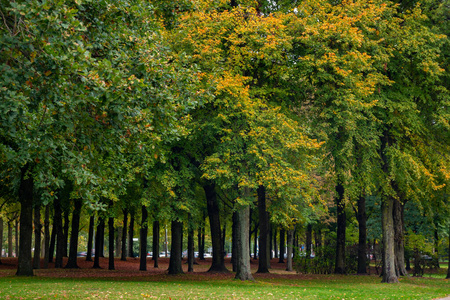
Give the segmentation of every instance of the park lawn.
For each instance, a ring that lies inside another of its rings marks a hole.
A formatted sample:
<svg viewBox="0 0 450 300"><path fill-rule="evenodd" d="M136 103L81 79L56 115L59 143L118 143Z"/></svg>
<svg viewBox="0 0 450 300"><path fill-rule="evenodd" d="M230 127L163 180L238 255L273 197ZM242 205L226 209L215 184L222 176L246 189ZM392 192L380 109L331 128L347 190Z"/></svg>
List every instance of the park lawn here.
<svg viewBox="0 0 450 300"><path fill-rule="evenodd" d="M116 299L274 299L422 299L434 299L444 297L450 294L450 281L445 279L427 278L402 278L400 284L381 284L379 276L362 276L312 275L295 278L291 275L277 274L255 274L256 282L243 282L232 279L232 274L225 277L198 275L194 273L175 276L162 275L127 277L62 278L46 277L20 277L12 276L0 277L0 299Z"/></svg>

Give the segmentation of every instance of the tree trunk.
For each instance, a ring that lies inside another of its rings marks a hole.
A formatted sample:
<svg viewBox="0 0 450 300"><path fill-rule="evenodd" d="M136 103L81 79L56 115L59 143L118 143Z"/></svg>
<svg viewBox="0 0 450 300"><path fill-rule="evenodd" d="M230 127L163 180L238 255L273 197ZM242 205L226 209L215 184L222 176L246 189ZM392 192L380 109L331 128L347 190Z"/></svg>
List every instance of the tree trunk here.
<svg viewBox="0 0 450 300"><path fill-rule="evenodd" d="M292 259L294 239L294 233L295 229L289 229L287 233L287 260L286 271L292 271L293 269L293 259Z"/></svg>
<svg viewBox="0 0 450 300"><path fill-rule="evenodd" d="M105 238L105 226L106 228L105 219L103 218L101 218L100 221L102 224L101 228L100 226L99 237L100 246L99 249L100 249L99 256L100 257L104 258Z"/></svg>
<svg viewBox="0 0 450 300"><path fill-rule="evenodd" d="M449 235L449 239L448 250L449 248L448 255L448 269L446 279L450 279L450 225L449 227L449 232L447 233L449 233L448 237Z"/></svg>
<svg viewBox="0 0 450 300"><path fill-rule="evenodd" d="M54 203L54 227L56 230L56 249L55 264L55 268L62 268L63 266L64 244L64 239L62 221L62 213L60 200L59 198L55 198Z"/></svg>
<svg viewBox="0 0 450 300"><path fill-rule="evenodd" d="M177 220L173 220L171 224L172 238L171 245L171 249L169 265L168 274L172 275L183 274L182 265L182 237L183 223Z"/></svg>
<svg viewBox="0 0 450 300"><path fill-rule="evenodd" d="M128 257L134 258L133 247L133 238L134 230L135 216L135 212L133 211L131 211L130 216L130 221L128 239Z"/></svg>
<svg viewBox="0 0 450 300"><path fill-rule="evenodd" d="M15 257L18 257L19 253L19 243L20 235L19 224L19 220L16 219L15 222L15 236L16 234L15 243ZM29 221L32 223L32 220ZM30 235L32 233L31 231Z"/></svg>
<svg viewBox="0 0 450 300"><path fill-rule="evenodd" d="M188 249L187 258L188 268L188 272L192 272L194 271L193 267L194 263L194 235L193 224L191 224L191 216L189 216L188 231Z"/></svg>
<svg viewBox="0 0 450 300"><path fill-rule="evenodd" d="M269 259L269 254L267 250L268 246L269 230L269 224L268 217L266 209L266 195L265 186L259 186L257 191L258 199L259 226L260 230L259 245L259 261L257 273L269 273L269 269L268 265Z"/></svg>
<svg viewBox="0 0 450 300"><path fill-rule="evenodd" d="M203 186L207 202L207 208L210 221L210 225L212 244L213 253L212 258L212 264L208 272L220 273L229 271L225 268L224 259L222 251L221 231L220 220L220 212L214 183L208 183Z"/></svg>
<svg viewBox="0 0 450 300"><path fill-rule="evenodd" d="M382 203L382 222L383 244L383 272L382 270L383 277L382 282L387 283L398 283L398 278L395 271L395 248L393 216L393 203L394 201L392 197L387 197Z"/></svg>
<svg viewBox="0 0 450 300"><path fill-rule="evenodd" d="M155 220L153 223L153 239L152 250L153 254L152 258L154 262L154 268L159 268L158 263L160 248L159 250L160 236L160 226L159 221Z"/></svg>
<svg viewBox="0 0 450 300"><path fill-rule="evenodd" d="M305 247L306 253L306 258L310 259L312 251L311 247L312 243L312 225L310 224L307 225L306 236L306 243Z"/></svg>
<svg viewBox="0 0 450 300"><path fill-rule="evenodd" d="M237 229L238 247L236 265L236 274L235 279L239 279L243 281L248 280L254 280L253 276L252 276L250 267L249 246L248 240L249 238L249 222L250 206L245 206L240 208L237 212Z"/></svg>
<svg viewBox="0 0 450 300"><path fill-rule="evenodd" d="M358 255L358 259L357 272L359 274L367 274L367 228L366 224L367 220L366 207L366 199L365 195L361 195L358 200L358 208L357 217L359 229Z"/></svg>
<svg viewBox="0 0 450 300"><path fill-rule="evenodd" d="M238 212L234 211L232 217L232 256L231 260L232 264L232 271L235 272L237 271L237 265L238 245L238 224L237 213Z"/></svg>
<svg viewBox="0 0 450 300"><path fill-rule="evenodd" d="M336 196L337 216L337 227L336 256L335 269L334 274L345 274L345 243L346 239L345 235L346 227L346 219L344 197L344 189L343 185L339 183L336 187L337 197Z"/></svg>
<svg viewBox="0 0 450 300"><path fill-rule="evenodd" d="M77 264L77 255L78 245L79 229L81 212L82 204L82 199L78 198L79 199L74 199L74 208L72 216L72 224L71 228L69 256L68 261L65 267L66 268L79 268Z"/></svg>
<svg viewBox="0 0 450 300"><path fill-rule="evenodd" d="M201 223L203 223L202 225L198 227L198 259L200 260L204 260L204 233L203 235L204 222Z"/></svg>
<svg viewBox="0 0 450 300"><path fill-rule="evenodd" d="M50 206L48 203L45 207L44 226L44 264L43 269L48 269L49 260L50 236Z"/></svg>
<svg viewBox="0 0 450 300"><path fill-rule="evenodd" d="M128 210L124 208L123 213L124 216L123 221L122 239L121 248L121 259L122 261L126 261L127 252L126 249L127 228L128 224Z"/></svg>
<svg viewBox="0 0 450 300"><path fill-rule="evenodd" d="M117 257L121 257L121 249L123 232L123 228L124 227L120 226L114 231L116 232L115 239L115 256Z"/></svg>
<svg viewBox="0 0 450 300"><path fill-rule="evenodd" d="M277 235L277 227L274 226L273 229L273 238L274 254L274 258L279 258L278 253Z"/></svg>
<svg viewBox="0 0 450 300"><path fill-rule="evenodd" d="M21 177L19 191L19 201L21 206L20 217L20 244L18 260L18 267L16 275L21 276L33 276L33 270L31 250L32 248L32 234L33 230L32 226L33 204L33 176L28 172L29 166L25 165L21 170Z"/></svg>
<svg viewBox="0 0 450 300"><path fill-rule="evenodd" d="M143 204L141 208L142 214L142 219L140 233L140 266L139 270L142 271L146 271L147 269L147 246L148 224L148 213L147 209Z"/></svg>
<svg viewBox="0 0 450 300"><path fill-rule="evenodd" d="M35 247L33 261L33 268L36 269L40 269L41 247L41 230L42 226L40 221L41 217L40 210L41 206L40 203L35 205L34 212L34 225L35 243ZM1 251L1 246L0 249Z"/></svg>
<svg viewBox="0 0 450 300"><path fill-rule="evenodd" d="M0 217L0 265L2 265L1 256L2 258L3 242L4 224L3 219L4 218Z"/></svg>
<svg viewBox="0 0 450 300"><path fill-rule="evenodd" d="M394 248L395 254L395 264L396 272L397 276L407 276L408 274L406 267L405 258L404 235L403 221L404 207L405 203L401 203L398 198L394 198L393 202L393 212L394 232L394 236L395 244Z"/></svg>
<svg viewBox="0 0 450 300"><path fill-rule="evenodd" d="M258 253L257 255L258 249L258 225L256 221L255 222L254 234L253 253L253 258L254 260L258 259Z"/></svg>
<svg viewBox="0 0 450 300"><path fill-rule="evenodd" d="M57 230L55 226L54 221L53 223L49 247L49 251L48 262L51 263L53 262L54 252L55 252L56 240L56 234Z"/></svg>
<svg viewBox="0 0 450 300"><path fill-rule="evenodd" d="M285 230L286 229L282 228L280 230L280 241L279 258L279 263L284 263L285 245Z"/></svg>
<svg viewBox="0 0 450 300"><path fill-rule="evenodd" d="M8 257L13 257L13 235L12 231L13 229L12 225L12 221L10 221L6 224L8 224Z"/></svg>
<svg viewBox="0 0 450 300"><path fill-rule="evenodd" d="M98 223L95 234L95 246L94 263L93 268L97 269L101 268L99 263L99 259L101 255L101 250L102 244L101 242L102 236L101 232L104 231L105 221L104 223L104 218L99 216Z"/></svg>
<svg viewBox="0 0 450 300"><path fill-rule="evenodd" d="M109 261L108 268L110 270L115 270L114 259L114 242L115 238L114 236L115 232L114 225L114 217L110 216L108 220L109 241L109 245L108 250L109 250L108 257L108 263Z"/></svg>
<svg viewBox="0 0 450 300"><path fill-rule="evenodd" d="M70 224L69 217L69 210L66 209L65 213L64 211L64 221L63 234L64 238L63 243L63 257L68 257L68 245L69 227L69 222Z"/></svg>
<svg viewBox="0 0 450 300"><path fill-rule="evenodd" d="M88 237L87 250L86 261L92 261L92 249L93 245L94 229L95 218L94 215L91 215L89 221L89 230Z"/></svg>

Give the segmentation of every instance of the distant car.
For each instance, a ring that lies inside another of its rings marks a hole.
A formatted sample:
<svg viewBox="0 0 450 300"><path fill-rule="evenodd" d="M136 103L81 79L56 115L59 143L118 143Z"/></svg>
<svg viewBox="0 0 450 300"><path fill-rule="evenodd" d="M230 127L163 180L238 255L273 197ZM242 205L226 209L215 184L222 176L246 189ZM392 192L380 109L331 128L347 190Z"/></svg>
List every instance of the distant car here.
<svg viewBox="0 0 450 300"><path fill-rule="evenodd" d="M87 256L87 252L85 251L81 251L83 252L77 252L77 257L86 257Z"/></svg>
<svg viewBox="0 0 450 300"><path fill-rule="evenodd" d="M147 255L147 257L152 257L153 256L153 252L148 252Z"/></svg>

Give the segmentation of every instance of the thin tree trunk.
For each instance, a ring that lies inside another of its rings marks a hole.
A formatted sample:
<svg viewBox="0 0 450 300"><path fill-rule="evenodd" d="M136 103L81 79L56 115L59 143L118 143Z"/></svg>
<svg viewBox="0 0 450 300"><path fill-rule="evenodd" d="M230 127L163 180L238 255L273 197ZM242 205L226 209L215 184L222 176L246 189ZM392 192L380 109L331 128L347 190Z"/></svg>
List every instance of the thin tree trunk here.
<svg viewBox="0 0 450 300"><path fill-rule="evenodd" d="M55 254L56 238L56 234L57 230L55 226L54 222L53 220L53 224L51 234L50 242L49 247L49 251L48 262L51 263L53 262L54 252Z"/></svg>
<svg viewBox="0 0 450 300"><path fill-rule="evenodd" d="M19 253L19 245L20 235L19 224L19 220L16 219L15 222L15 257L18 257Z"/></svg>
<svg viewBox="0 0 450 300"><path fill-rule="evenodd" d="M320 229L318 228L317 227L314 231L314 237L315 245L315 249L319 249L322 245L322 233Z"/></svg>
<svg viewBox="0 0 450 300"><path fill-rule="evenodd" d="M197 240L198 246L198 259L200 260L204 260L204 248L202 246L202 226L199 226L198 229L197 236L198 242Z"/></svg>
<svg viewBox="0 0 450 300"><path fill-rule="evenodd" d="M0 265L2 265L1 256L2 258L3 242L4 224L3 219L4 218L0 217Z"/></svg>
<svg viewBox="0 0 450 300"><path fill-rule="evenodd" d="M105 226L103 217L100 217L99 215L98 222L95 234L95 244L94 263L93 267L94 269L98 269L101 268L99 263L99 259L101 255L101 251L102 243L101 244L102 235L101 233Z"/></svg>
<svg viewBox="0 0 450 300"><path fill-rule="evenodd" d="M366 203L366 199L365 195L361 195L358 200L358 206L357 217L359 228L358 256L358 260L357 271L358 274L367 274L367 229L366 222L367 224Z"/></svg>
<svg viewBox="0 0 450 300"><path fill-rule="evenodd" d="M393 202L393 212L394 232L394 236L395 244L394 248L395 254L395 264L396 272L397 276L407 276L408 274L406 267L405 258L404 235L403 221L404 207L405 203L401 203L398 198L394 198Z"/></svg>
<svg viewBox="0 0 450 300"><path fill-rule="evenodd" d="M306 236L306 243L305 247L306 253L306 258L310 259L312 251L311 247L312 243L312 225L310 224L307 225Z"/></svg>
<svg viewBox="0 0 450 300"><path fill-rule="evenodd" d="M101 228L100 226L99 239L100 245L99 250L100 248L99 257L100 257L104 258L105 238L105 226L106 228L105 220L103 217L100 221L102 224Z"/></svg>
<svg viewBox="0 0 450 300"><path fill-rule="evenodd" d="M160 239L160 226L159 221L155 220L153 223L153 241L152 250L153 254L152 258L154 262L154 268L158 268L159 253L160 251L159 247Z"/></svg>
<svg viewBox="0 0 450 300"><path fill-rule="evenodd" d="M203 186L207 202L207 208L210 221L211 236L212 242L213 255L212 260L212 264L208 272L215 272L219 273L228 272L225 266L224 259L222 251L221 230L220 221L220 212L214 183L210 183Z"/></svg>
<svg viewBox="0 0 450 300"><path fill-rule="evenodd" d="M286 271L292 271L293 269L293 262L292 257L293 252L294 236L295 229L289 229L287 232L287 260Z"/></svg>
<svg viewBox="0 0 450 300"><path fill-rule="evenodd" d="M274 254L274 258L279 258L278 256L278 252L277 235L277 227L274 226L273 229L273 238Z"/></svg>
<svg viewBox="0 0 450 300"><path fill-rule="evenodd" d="M130 216L130 221L128 239L128 257L134 258L133 247L133 238L134 230L135 216L135 212L133 211L131 211Z"/></svg>
<svg viewBox="0 0 450 300"><path fill-rule="evenodd" d="M72 216L72 221L69 250L69 256L68 261L65 267L66 268L79 268L77 264L77 255L78 245L79 229L81 212L82 204L82 199L78 198L79 199L74 199L74 208Z"/></svg>
<svg viewBox="0 0 450 300"><path fill-rule="evenodd" d="M191 224L191 217L189 214L188 231L188 257L187 261L188 265L188 272L192 272L194 271L193 267L194 263L194 233L193 224Z"/></svg>
<svg viewBox="0 0 450 300"><path fill-rule="evenodd" d="M114 231L116 232L115 239L115 256L117 257L121 257L121 251L123 227L121 226L120 226Z"/></svg>
<svg viewBox="0 0 450 300"><path fill-rule="evenodd" d="M258 225L256 221L255 223L254 234L253 253L253 258L254 260L258 259L258 253L257 255L258 249Z"/></svg>
<svg viewBox="0 0 450 300"><path fill-rule="evenodd" d="M31 250L32 246L32 234L33 230L32 226L33 204L33 176L28 171L30 166L26 165L21 169L21 177L19 191L19 201L21 206L20 217L20 244L18 260L18 268L16 274L18 276L33 276L33 270Z"/></svg>
<svg viewBox="0 0 450 300"><path fill-rule="evenodd" d="M139 270L142 271L146 271L147 269L147 246L148 224L148 213L147 209L143 204L141 208L142 214L142 219L140 233L140 266Z"/></svg>
<svg viewBox="0 0 450 300"><path fill-rule="evenodd" d="M49 260L50 242L50 206L48 203L45 207L44 226L44 264L43 269L48 269Z"/></svg>
<svg viewBox="0 0 450 300"><path fill-rule="evenodd" d="M89 221L89 228L88 237L87 250L86 261L92 261L92 251L94 234L94 230L95 216L93 215L91 215Z"/></svg>
<svg viewBox="0 0 450 300"><path fill-rule="evenodd" d="M64 238L63 243L64 241L63 248L63 257L68 257L68 248L69 226L69 222L70 224L69 217L69 211L66 209L64 213L64 221L63 234Z"/></svg>
<svg viewBox="0 0 450 300"><path fill-rule="evenodd" d="M237 213L238 212L234 211L232 217L232 256L231 260L232 264L232 271L235 272L237 271L237 258L239 249L238 248L238 222L238 218Z"/></svg>
<svg viewBox="0 0 450 300"><path fill-rule="evenodd" d="M279 263L284 263L285 245L285 230L286 229L282 228L280 230L280 241L279 258Z"/></svg>
<svg viewBox="0 0 450 300"><path fill-rule="evenodd" d="M382 282L387 283L398 283L398 278L395 271L395 243L394 236L393 205L393 201L394 201L392 197L387 197L382 203L382 221L383 243L383 272L382 270L383 277Z"/></svg>
<svg viewBox="0 0 450 300"><path fill-rule="evenodd" d="M344 193L344 189L343 185L339 183L336 187L337 197L336 196L337 216L337 221L336 254L335 269L334 274L345 274L345 243L346 239L345 235L346 227L346 217L345 210Z"/></svg>
<svg viewBox="0 0 450 300"><path fill-rule="evenodd" d="M13 257L13 232L12 234L13 229L12 225L12 221L10 221L6 224L8 224L8 257Z"/></svg>
<svg viewBox="0 0 450 300"><path fill-rule="evenodd" d="M55 212L54 217L54 228L56 228L56 249L55 264L55 268L62 268L63 266L64 244L64 239L62 221L62 215L60 199L59 198L55 198L54 203L54 208Z"/></svg>
<svg viewBox="0 0 450 300"><path fill-rule="evenodd" d="M121 259L122 261L126 261L127 253L126 248L127 238L128 214L128 210L124 208L123 213L124 216L123 221L122 239L121 248Z"/></svg>
<svg viewBox="0 0 450 300"><path fill-rule="evenodd" d="M169 263L168 274L172 275L183 274L182 265L182 237L183 223L177 220L173 220L171 224L172 237L170 259Z"/></svg>
<svg viewBox="0 0 450 300"><path fill-rule="evenodd" d="M449 239L448 250L449 248L448 255L448 269L446 279L450 279L450 225L449 228L449 237L448 241Z"/></svg>
<svg viewBox="0 0 450 300"><path fill-rule="evenodd" d="M108 268L110 270L115 270L114 259L114 241L115 239L114 235L115 231L114 226L114 217L110 216L108 220L109 241L109 245L108 250L109 250L108 257L108 263L109 261Z"/></svg>
<svg viewBox="0 0 450 300"><path fill-rule="evenodd" d="M267 250L268 246L269 230L269 222L267 213L266 208L266 191L263 185L259 186L257 191L258 199L259 226L260 230L259 245L259 255L258 268L257 273L269 273L269 268L268 264L269 260L269 254Z"/></svg>
<svg viewBox="0 0 450 300"><path fill-rule="evenodd" d="M238 209L237 214L237 230L238 244L236 274L235 279L239 279L243 281L248 280L254 280L253 276L252 276L250 267L249 246L248 240L249 238L249 231L250 223L249 225L250 206L245 206Z"/></svg>
<svg viewBox="0 0 450 300"><path fill-rule="evenodd" d="M41 243L41 230L42 226L40 221L41 217L40 210L41 206L40 203L35 205L34 212L34 225L35 243L35 247L33 261L33 268L36 269L40 269L40 265Z"/></svg>

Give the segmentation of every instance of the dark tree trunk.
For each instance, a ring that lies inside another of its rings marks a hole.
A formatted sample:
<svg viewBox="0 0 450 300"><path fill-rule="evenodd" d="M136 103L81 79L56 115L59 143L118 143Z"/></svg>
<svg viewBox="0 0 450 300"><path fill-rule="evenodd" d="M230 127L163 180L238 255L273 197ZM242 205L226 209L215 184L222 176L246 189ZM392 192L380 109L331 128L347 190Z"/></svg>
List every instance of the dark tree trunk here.
<svg viewBox="0 0 450 300"><path fill-rule="evenodd" d="M448 250L449 248L448 255L448 269L446 279L450 279L450 225L449 228L449 239Z"/></svg>
<svg viewBox="0 0 450 300"><path fill-rule="evenodd" d="M188 265L188 272L192 272L194 271L193 267L194 263L194 233L193 224L189 224L191 223L191 217L189 216L188 233L188 257L187 261Z"/></svg>
<svg viewBox="0 0 450 300"><path fill-rule="evenodd" d="M3 219L4 218L0 217L0 265L2 265L1 257L2 257L3 242L4 224Z"/></svg>
<svg viewBox="0 0 450 300"><path fill-rule="evenodd" d="M159 267L158 263L159 257L160 247L159 249L160 239L160 225L159 221L155 220L153 223L153 239L152 250L153 254L152 259L154 262L154 268L158 268Z"/></svg>
<svg viewBox="0 0 450 300"><path fill-rule="evenodd" d="M64 238L62 222L62 213L60 200L59 198L55 198L54 203L54 212L55 210L54 219L54 227L56 230L56 249L55 264L55 268L61 268L63 267L64 245L65 245Z"/></svg>
<svg viewBox="0 0 450 300"><path fill-rule="evenodd" d="M54 252L55 252L56 240L56 234L57 230L55 226L54 221L53 223L49 247L49 251L48 262L51 263L53 262Z"/></svg>
<svg viewBox="0 0 450 300"><path fill-rule="evenodd" d="M259 186L257 191L258 199L259 224L260 231L259 244L259 261L257 273L269 273L269 268L268 264L269 260L269 254L267 250L268 246L269 230L269 224L268 217L266 209L266 192L264 186Z"/></svg>
<svg viewBox="0 0 450 300"><path fill-rule="evenodd" d="M92 261L92 249L93 245L94 229L95 218L94 215L91 215L89 221L88 244L87 242L87 252L86 261Z"/></svg>
<svg viewBox="0 0 450 300"><path fill-rule="evenodd" d="M312 257L310 256L312 252L311 246L312 244L312 225L310 224L307 225L306 236L306 246L305 244L306 256L308 258Z"/></svg>
<svg viewBox="0 0 450 300"><path fill-rule="evenodd" d="M82 199L78 198L79 199L74 199L74 208L72 216L72 221L70 241L69 257L66 265L65 268L79 268L77 264L77 255L78 245L79 229L81 212L82 204Z"/></svg>
<svg viewBox="0 0 450 300"><path fill-rule="evenodd" d="M45 207L44 226L44 264L43 269L48 269L50 249L50 206L48 203Z"/></svg>
<svg viewBox="0 0 450 300"><path fill-rule="evenodd" d="M33 270L31 250L32 248L32 234L33 230L32 226L33 206L33 176L28 172L29 166L25 165L21 171L21 177L19 191L19 201L21 206L20 217L20 224L21 228L20 233L20 244L18 260L18 267L16 275L21 276L33 276Z"/></svg>
<svg viewBox="0 0 450 300"><path fill-rule="evenodd" d="M17 258L20 252L19 245L20 235L19 224L19 220L16 220L15 223L15 236L16 234L15 243L15 250L16 256ZM29 221L32 223L32 220ZM30 234L32 233L31 231Z"/></svg>
<svg viewBox="0 0 450 300"><path fill-rule="evenodd" d="M280 230L280 238L279 261L277 262L281 263L284 263L285 245L285 230L286 229L282 228Z"/></svg>
<svg viewBox="0 0 450 300"><path fill-rule="evenodd" d="M116 234L115 235L115 256L117 257L121 257L121 252L122 238L123 228L124 227L120 226L115 229Z"/></svg>
<svg viewBox="0 0 450 300"><path fill-rule="evenodd" d="M337 197L336 196L337 217L337 221L336 254L335 269L334 274L345 274L345 243L346 239L345 235L346 227L346 217L345 210L344 193L344 189L343 185L339 183L336 187Z"/></svg>
<svg viewBox="0 0 450 300"><path fill-rule="evenodd" d="M12 221L10 221L6 224L8 224L8 257L13 257L13 232L12 234L13 229L12 225Z"/></svg>
<svg viewBox="0 0 450 300"><path fill-rule="evenodd" d="M101 268L99 263L99 259L101 255L101 249L102 245L101 240L103 238L101 232L104 231L105 224L104 219L103 217L99 217L95 235L95 246L94 263L93 268L97 269Z"/></svg>
<svg viewBox="0 0 450 300"><path fill-rule="evenodd" d="M257 242L258 244L258 226L257 222L255 222L254 235L253 233L254 238L253 247L253 258L254 260L258 259L258 255L257 253L258 251L257 246L258 248Z"/></svg>
<svg viewBox="0 0 450 300"><path fill-rule="evenodd" d="M197 240L198 238L198 259L200 260L204 260L204 247L202 242L203 240L203 235L202 235L204 223L203 225L198 227Z"/></svg>
<svg viewBox="0 0 450 300"><path fill-rule="evenodd" d="M169 263L168 274L172 275L183 274L182 265L182 237L183 223L176 220L171 223L172 238L171 247L170 259Z"/></svg>
<svg viewBox="0 0 450 300"><path fill-rule="evenodd" d="M250 228L249 219L250 210L249 206L245 206L238 209L237 214L237 239L238 248L237 252L236 271L235 279L239 279L243 281L248 280L254 280L253 276L252 276L250 267L249 246L248 240L249 238L249 226Z"/></svg>
<svg viewBox="0 0 450 300"><path fill-rule="evenodd" d="M203 186L207 202L207 208L210 221L211 236L213 253L212 258L212 264L208 272L215 272L219 273L224 272L229 272L226 268L224 263L224 259L222 251L221 231L220 220L220 212L214 183L210 183Z"/></svg>
<svg viewBox="0 0 450 300"><path fill-rule="evenodd" d="M63 243L63 257L67 257L68 255L68 250L67 252L68 246L69 227L69 212L66 208L66 210L64 213L64 221L63 234L64 238Z"/></svg>
<svg viewBox="0 0 450 300"><path fill-rule="evenodd" d="M225 258L226 251L225 247L226 233L226 222L223 226L222 231L221 240L222 254Z"/></svg>
<svg viewBox="0 0 450 300"><path fill-rule="evenodd" d="M103 218L99 221L103 224L102 225L99 232L100 240L99 239L100 244L100 248L99 257L100 257L104 258L105 238L105 226L106 228L105 219Z"/></svg>
<svg viewBox="0 0 450 300"><path fill-rule="evenodd" d="M270 263L271 259L273 259L273 248L272 231L272 225L273 224L269 223L269 229L268 236L269 242L268 240L269 246L269 250L268 265L269 269L271 268ZM267 219L270 220L269 216L269 214Z"/></svg>
<svg viewBox="0 0 450 300"><path fill-rule="evenodd" d="M123 213L124 216L123 221L122 239L121 250L121 259L122 261L126 261L127 252L126 249L127 230L128 222L128 210L124 208Z"/></svg>
<svg viewBox="0 0 450 300"><path fill-rule="evenodd" d="M114 259L114 242L115 238L114 236L115 232L114 225L114 217L112 217L110 216L108 220L109 241L109 246L108 251L109 249L108 258L109 263L108 265L108 269L111 270L115 270Z"/></svg>
<svg viewBox="0 0 450 300"><path fill-rule="evenodd" d="M41 206L40 203L35 205L34 212L34 225L35 243L35 247L33 261L33 268L36 269L40 269L41 248L41 231L42 227L41 222L41 217L40 210ZM0 249L2 249L1 246Z"/></svg>
<svg viewBox="0 0 450 300"><path fill-rule="evenodd" d="M142 219L140 233L140 266L139 270L142 271L146 271L147 269L147 246L148 224L148 213L147 209L143 204L142 207Z"/></svg>
<svg viewBox="0 0 450 300"><path fill-rule="evenodd" d="M407 276L408 274L406 267L405 258L404 235L403 221L404 207L405 203L401 203L398 198L394 198L393 203L393 214L394 230L395 250L394 248L395 256L395 264L396 272L397 276Z"/></svg>
<svg viewBox="0 0 450 300"><path fill-rule="evenodd" d="M134 230L135 216L135 212L133 211L131 211L130 216L130 221L128 239L128 257L134 258L133 247L133 238Z"/></svg>
<svg viewBox="0 0 450 300"><path fill-rule="evenodd" d="M278 252L277 235L277 227L274 226L273 229L273 238L274 254L274 258L279 258L278 256Z"/></svg>
<svg viewBox="0 0 450 300"><path fill-rule="evenodd" d="M287 258L286 271L292 271L293 269L292 255L293 253L294 235L295 229L289 229L287 232Z"/></svg>
<svg viewBox="0 0 450 300"><path fill-rule="evenodd" d="M395 271L395 247L394 230L393 211L394 199L391 197L387 197L382 203L382 221L383 243L383 253L382 257L383 261L383 268L382 272L383 276L382 282L387 283L398 283L398 278Z"/></svg>
<svg viewBox="0 0 450 300"><path fill-rule="evenodd" d="M367 274L367 228L366 224L367 220L366 207L366 199L365 195L361 195L358 200L358 206L357 217L359 229L358 255L358 259L357 272L359 274Z"/></svg>
<svg viewBox="0 0 450 300"><path fill-rule="evenodd" d="M236 211L234 211L232 217L232 256L231 260L232 264L232 268L233 272L237 272L237 265L238 245L238 216Z"/></svg>

